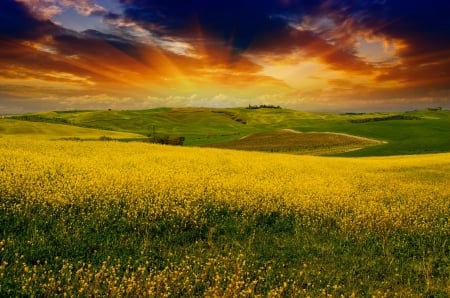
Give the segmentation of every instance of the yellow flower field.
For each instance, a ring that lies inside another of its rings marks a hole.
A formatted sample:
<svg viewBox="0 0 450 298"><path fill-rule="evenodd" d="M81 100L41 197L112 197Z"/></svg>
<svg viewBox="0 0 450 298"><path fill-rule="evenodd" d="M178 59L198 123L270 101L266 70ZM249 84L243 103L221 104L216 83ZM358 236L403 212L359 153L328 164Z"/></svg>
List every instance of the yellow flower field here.
<svg viewBox="0 0 450 298"><path fill-rule="evenodd" d="M335 218L342 229L352 231L362 228L377 231L396 229L414 230L426 233L438 218L447 218L450 205L450 154L356 159L328 158L286 155L172 147L138 143L127 144L111 142L55 142L0 139L0 197L19 197L26 204L32 201L45 201L50 204L76 204L86 200L100 204L110 201L123 201L133 205L134 211L145 210L149 217L180 215L196 221L196 209L203 203L224 204L232 208L239 208L251 213L264 213L279 211L292 214L309 213L315 216ZM450 228L446 224L443 229Z"/></svg>
<svg viewBox="0 0 450 298"><path fill-rule="evenodd" d="M379 239L394 233L422 236L431 235L450 236L450 154L365 158L330 158L193 148L185 148L138 143L57 141L28 140L24 138L2 137L0 141L0 204L4 223L9 222L7 218L26 218L32 221L36 207L49 209L54 215L60 210L72 210L80 206L92 206L78 214L80 221L89 216L86 210L95 210L95 220L107 222L111 215L109 208L116 206L121 214L115 218L114 223L153 222L164 220L191 229L206 227L204 242L209 245L220 237L219 224L209 225L210 218L205 216L205 206L218 210L226 209L242 218L242 222L256 221L260 218L289 218L297 223L292 233L301 234L303 229L313 232L327 226L341 235L356 240L373 235ZM139 265L133 274L124 275L122 280L115 280L116 292L99 288L87 293L82 281L88 277L82 270L104 274L84 281L86 286L95 287L92 283L96 279L107 279L115 274L114 264L107 268L99 267L95 270L68 257L58 270L64 270L62 274L51 273L55 280L79 277L77 283L64 282L74 288L67 293L92 295L108 293L112 295L140 293L152 296L165 296L176 282L179 288L191 272L177 276L179 266L195 266L195 257L188 255L175 266L159 271ZM47 270L37 264L22 263L20 253L14 257L12 248L15 240L3 232L0 236L2 253L0 271L3 277L20 271L24 278L19 283L26 287L16 293L37 293L31 288L27 288L26 278ZM292 277L260 292L266 294L281 295L287 286L296 295L338 293L351 294L342 290L343 285L328 285L330 292L321 292L317 289L300 288ZM234 296L241 292L250 295L261 281L257 276L251 279L243 274L237 292L230 291L228 296ZM139 277L129 285L133 287L146 286L150 292L138 292L133 288L120 290L134 274L141 272L146 272L145 278ZM233 279L227 279L227 284L216 282L215 287L222 285L222 292L214 292L212 287L204 289L203 295L225 295ZM449 294L450 286L440 274L436 280L429 276L429 282ZM235 267L246 263L237 255L233 257L214 255L211 263L232 259ZM156 294L155 278L166 279L174 278L173 283L165 279L167 289ZM51 289L42 293L63 293L64 288L59 291L57 281L45 280ZM419 293L410 286L400 287L400 293ZM374 287L358 294L370 293L376 296L386 292L376 292ZM71 226L60 226L60 232L70 234ZM448 250L449 243L443 242L443 254ZM260 270L267 270L267 264L255 266ZM47 259L47 263L60 256L53 254ZM208 274L203 263L198 271ZM35 234L30 240L37 247ZM443 277L447 276L449 268L445 267ZM12 270L10 262L19 264ZM107 261L103 259L103 266L109 266ZM186 291L185 296L197 293ZM421 267L425 262L415 264ZM140 234L139 225L135 230Z"/></svg>

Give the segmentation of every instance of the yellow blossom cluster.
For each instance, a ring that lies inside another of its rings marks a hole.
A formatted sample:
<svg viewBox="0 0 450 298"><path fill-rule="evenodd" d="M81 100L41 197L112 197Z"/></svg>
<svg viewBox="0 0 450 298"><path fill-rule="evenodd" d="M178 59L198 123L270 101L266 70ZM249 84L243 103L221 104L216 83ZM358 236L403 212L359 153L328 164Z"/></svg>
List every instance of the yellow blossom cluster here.
<svg viewBox="0 0 450 298"><path fill-rule="evenodd" d="M330 158L193 148L182 148L139 143L97 142L64 142L36 141L2 138L0 142L0 197L11 197L22 199L21 204L44 201L52 205L77 204L88 200L97 205L108 204L112 202L125 202L129 205L127 217L132 218L144 214L149 218L177 216L184 217L195 223L199 218L199 208L206 204L221 205L242 210L249 214L265 214L276 211L282 214L301 215L311 220L310 226L317 224L317 220L333 220L344 231L372 230L378 232L393 229L402 229L424 233L438 222L442 230L450 229L449 215L450 205L450 154L352 159L346 158Z"/></svg>
<svg viewBox="0 0 450 298"><path fill-rule="evenodd" d="M33 228L33 214L23 214L37 211L34 207L47 208L56 214L59 209L72 210L83 221L91 210L85 206L95 206L95 218L100 223L129 224L166 219L168 223L203 228L209 219L204 213L208 206L219 215L221 208L234 211L245 220L276 216L298 220L295 229L305 228L310 231L328 226L351 238L358 234L375 235L381 239L393 231L416 235L439 235L442 239L450 235L450 153L415 156L356 158L317 157L199 148L184 148L141 143L58 141L34 140L15 137L2 137L0 141L0 210L5 223L18 224L9 218L24 218L30 222L18 222ZM250 263L246 256L240 254L184 255L163 268L157 268L136 256L128 259L105 259L100 266L53 256L42 261L31 256L12 255L10 249L21 239L2 234L4 238L0 240L0 278L6 280L13 275L20 288L8 295L36 296L188 297L200 294L209 297L252 297L264 292L269 297L320 295L324 297L332 297L344 292L342 283L315 283L313 279L322 281L320 266L310 269L307 264L297 270L295 278L272 273L271 265ZM443 293L450 293L450 284L441 277L446 276L445 267L440 268L431 254L415 261L413 271L424 272L426 279L446 288ZM39 249L39 241L46 241L45 230L32 230L29 245ZM212 247L220 232L208 226L206 243ZM269 289L257 288L269 278L278 281ZM371 293L378 297L389 296L389 284L386 289ZM414 294L411 284L402 289L402 295ZM448 248L448 241L438 247L444 256ZM69 233L61 220L59 233ZM387 244L382 253L388 256L392 255ZM125 206L113 211L110 206Z"/></svg>

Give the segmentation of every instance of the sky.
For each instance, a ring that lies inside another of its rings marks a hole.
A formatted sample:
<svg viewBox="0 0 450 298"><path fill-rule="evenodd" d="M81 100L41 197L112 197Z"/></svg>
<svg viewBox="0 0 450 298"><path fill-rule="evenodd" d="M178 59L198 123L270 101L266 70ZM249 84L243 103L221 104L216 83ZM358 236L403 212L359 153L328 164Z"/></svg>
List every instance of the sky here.
<svg viewBox="0 0 450 298"><path fill-rule="evenodd" d="M92 109L143 109L159 107L237 107L266 104L307 111L355 112L412 110L430 107L450 107L450 0L322 0L25 0L0 0L0 114L55 110Z"/></svg>

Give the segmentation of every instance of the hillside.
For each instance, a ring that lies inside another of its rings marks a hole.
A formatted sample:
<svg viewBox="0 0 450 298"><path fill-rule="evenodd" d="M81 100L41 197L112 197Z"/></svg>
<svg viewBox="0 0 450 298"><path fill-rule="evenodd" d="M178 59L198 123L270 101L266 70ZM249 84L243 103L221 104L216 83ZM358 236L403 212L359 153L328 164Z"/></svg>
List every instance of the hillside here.
<svg viewBox="0 0 450 298"><path fill-rule="evenodd" d="M61 139L65 138L78 139L97 139L101 137L107 137L117 139L125 139L143 137L138 134L112 131L79 127L75 126L51 123L24 121L9 119L0 119L0 136L18 136L27 137L35 139Z"/></svg>
<svg viewBox="0 0 450 298"><path fill-rule="evenodd" d="M288 129L271 131L245 136L238 140L207 145L205 147L254 151L278 152L317 155L327 155L348 152L361 149L365 147L383 144L383 142L371 139L358 137L351 135L339 133L319 132L308 132L304 133Z"/></svg>
<svg viewBox="0 0 450 298"><path fill-rule="evenodd" d="M428 110L399 113L363 113L359 114L313 113L303 112L285 109L256 109L234 108L224 109L202 108L160 108L160 109L121 111L110 110L98 111L72 111L37 113L21 115L15 117L24 120L60 123L84 127L134 133L146 136L154 134L158 135L185 136L185 145L190 146L208 145L238 140L245 136L280 129L291 129L301 132L326 132L343 133L387 142L379 146L371 146L363 149L339 154L347 156L367 156L450 152L450 111L442 110Z"/></svg>

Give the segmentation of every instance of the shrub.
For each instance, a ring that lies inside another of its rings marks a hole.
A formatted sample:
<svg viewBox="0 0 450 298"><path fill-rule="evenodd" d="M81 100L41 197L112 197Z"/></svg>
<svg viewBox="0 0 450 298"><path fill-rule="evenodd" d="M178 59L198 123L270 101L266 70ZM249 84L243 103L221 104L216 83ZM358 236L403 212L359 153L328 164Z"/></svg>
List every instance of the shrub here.
<svg viewBox="0 0 450 298"><path fill-rule="evenodd" d="M99 140L102 141L113 141L114 139L110 137L106 136L103 136L99 137Z"/></svg>
<svg viewBox="0 0 450 298"><path fill-rule="evenodd" d="M149 141L153 143L170 145L181 146L183 145L185 138L186 137L180 136L160 136L156 135L154 136L149 136Z"/></svg>

